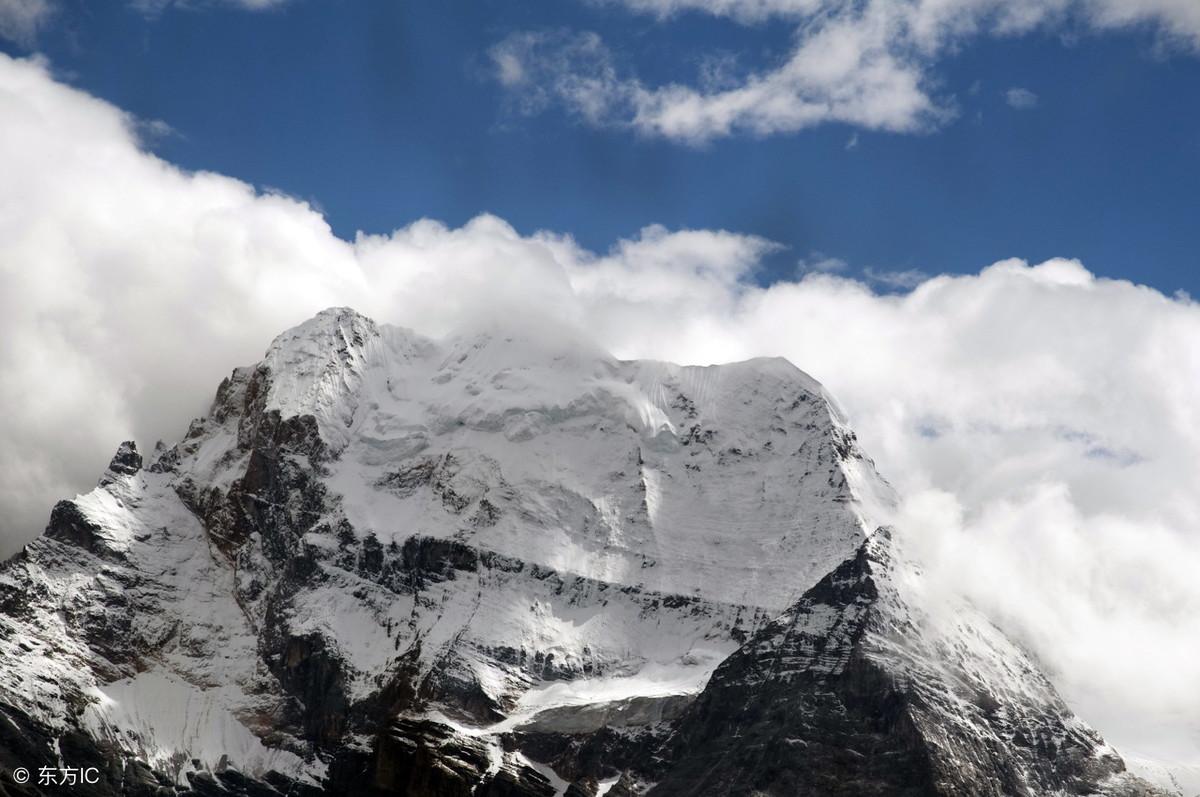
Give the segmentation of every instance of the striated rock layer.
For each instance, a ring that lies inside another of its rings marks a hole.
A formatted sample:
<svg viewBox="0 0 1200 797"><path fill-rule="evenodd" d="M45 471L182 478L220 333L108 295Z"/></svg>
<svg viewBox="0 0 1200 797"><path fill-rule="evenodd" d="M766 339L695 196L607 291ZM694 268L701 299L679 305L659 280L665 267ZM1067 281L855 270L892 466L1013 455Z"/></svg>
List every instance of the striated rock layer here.
<svg viewBox="0 0 1200 797"><path fill-rule="evenodd" d="M0 569L0 794L229 794L476 795L795 794L1153 794L1123 772L1119 757L1071 715L1031 660L968 606L931 614L916 572L877 528L894 500L820 385L782 359L703 368L617 360L563 334L526 339L492 330L436 342L335 308L278 337L260 364L235 370L181 442L144 459L133 443L123 443L95 490L54 507L46 533ZM100 778L85 789L15 783L15 767L94 766Z"/></svg>

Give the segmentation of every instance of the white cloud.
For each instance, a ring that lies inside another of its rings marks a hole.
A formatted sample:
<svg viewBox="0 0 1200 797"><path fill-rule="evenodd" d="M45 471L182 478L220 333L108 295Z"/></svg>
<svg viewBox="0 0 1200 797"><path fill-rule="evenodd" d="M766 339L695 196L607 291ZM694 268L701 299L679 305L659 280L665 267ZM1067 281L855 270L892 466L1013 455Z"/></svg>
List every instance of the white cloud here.
<svg viewBox="0 0 1200 797"><path fill-rule="evenodd" d="M1158 26L1162 33L1172 38L1181 46L1200 49L1200 5L1190 0L1085 0L1084 5L1093 24L1105 28L1121 28L1142 25Z"/></svg>
<svg viewBox="0 0 1200 797"><path fill-rule="evenodd" d="M650 86L616 58L596 34L515 33L495 46L491 53L500 83L519 96L532 94L538 101L519 103L524 112L540 111L551 101L560 103L590 123L625 126L644 134L696 144L739 133L762 135L793 132L830 122L895 132L916 132L933 128L955 116L955 101L939 89L935 66L941 57L982 36L1007 36L1061 28L1100 31L1144 26L1155 31L1164 44L1200 50L1200 3L1188 0L809 0L610 0L601 3L651 15L665 24L683 13L708 14L747 24L781 21L796 28L788 57L761 69L714 84L704 67L692 85L678 82ZM702 65L712 60L701 53Z"/></svg>
<svg viewBox="0 0 1200 797"><path fill-rule="evenodd" d="M1006 103L1011 107L1018 110L1027 110L1035 108L1038 105L1039 99L1038 95L1029 89L1018 87L1014 87L1007 90L1004 95Z"/></svg>
<svg viewBox="0 0 1200 797"><path fill-rule="evenodd" d="M176 439L232 366L256 361L273 334L330 304L351 304L376 317L439 335L482 315L555 318L586 330L616 354L702 363L783 354L824 382L846 407L867 450L909 499L900 522L945 588L966 591L1041 655L1077 709L1124 749L1199 761L1200 600L1200 306L1127 282L1096 278L1076 261L1000 262L972 276L935 276L906 293L877 293L869 284L818 268L765 289L749 279L772 243L722 231L669 231L654 225L603 253L588 252L565 234L520 235L500 219L484 215L457 229L423 220L386 235L341 242L312 207L215 174L183 172L138 149L136 122L102 102L53 81L42 65L0 57L0 400L0 511L8 549L42 525L52 501L91 484L120 439Z"/></svg>
<svg viewBox="0 0 1200 797"><path fill-rule="evenodd" d="M924 92L922 71L912 59L888 46L893 14L885 10L870 16L825 21L803 38L786 63L777 69L752 74L731 86L727 79L716 87L696 88L677 83L653 87L622 71L604 42L593 33L514 33L493 47L490 53L497 73L525 112L539 112L552 102L560 103L589 123L626 125L642 133L696 143L742 131L762 135L798 130L833 121L874 129L910 132L930 127L947 118L950 111L936 103ZM523 77L517 84L505 78L515 72Z"/></svg>
<svg viewBox="0 0 1200 797"><path fill-rule="evenodd" d="M1200 45L1200 7L1190 0L890 0L925 43L936 37L994 31L1002 34L1027 32L1043 24L1056 24L1074 20L1098 29L1125 28L1142 24L1156 26L1162 33L1192 46ZM870 4L848 0L593 0L603 5L622 6L631 11L652 15L663 21L687 13L696 13L729 18L743 24L758 24L774 19L789 21L811 21L815 16L844 14Z"/></svg>

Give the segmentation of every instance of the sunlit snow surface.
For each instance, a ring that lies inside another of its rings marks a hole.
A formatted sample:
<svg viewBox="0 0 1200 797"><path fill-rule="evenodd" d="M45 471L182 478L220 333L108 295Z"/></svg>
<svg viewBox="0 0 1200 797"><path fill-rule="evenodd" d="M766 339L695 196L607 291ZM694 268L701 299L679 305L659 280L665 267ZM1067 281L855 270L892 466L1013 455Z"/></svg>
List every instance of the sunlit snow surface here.
<svg viewBox="0 0 1200 797"><path fill-rule="evenodd" d="M479 331L436 342L335 309L279 337L263 361L271 383L264 405L285 417L313 415L333 458L323 466L330 523L346 518L360 539L372 534L385 546L415 538L455 541L481 552L479 567L403 596L325 559L322 581L296 596L287 619L292 633L320 633L347 664L351 699L370 696L406 651L419 647L423 672L439 661L509 709L496 724L457 722L475 733L494 733L531 720L547 709L697 693L741 635L761 626L852 553L891 508L892 496L817 383L782 359L706 367L619 361L565 334L529 338ZM279 708L281 690L257 655L263 608L238 598L237 579L274 577L252 546L239 573L174 492L186 479L195 491L228 489L246 470L248 453L238 447L238 417L209 417L172 472L121 476L75 501L80 511L101 530L107 558L42 537L0 578L39 585L27 617L1 616L2 697L56 728L69 722L67 705L87 703L87 727L159 762L184 753L213 766L222 754L249 773L271 768L317 778L323 770L298 740L284 740L293 752L266 749L259 740ZM125 662L79 637L87 625L129 634L134 647L154 655ZM497 659L499 648L554 656L553 681ZM303 541L315 550L337 550L334 535L313 530Z"/></svg>
<svg viewBox="0 0 1200 797"><path fill-rule="evenodd" d="M328 484L344 497L345 514L357 530L375 532L383 542L416 534L451 536L554 569L673 594L698 594L717 601L781 609L856 547L882 507L891 494L867 462L853 456L838 459L824 442L846 430L817 383L783 359L764 359L715 367L682 367L656 362L619 362L581 343L480 333L435 345L398 329L343 323L314 333L350 341L335 365L312 363L327 344L314 343L312 329L281 339L266 358L274 371L290 374L286 383L276 383L267 404L288 413L312 412L341 454ZM379 486L389 474L423 463L441 466L455 493L472 502L485 499L500 510L497 521L481 529L444 516L445 494Z"/></svg>
<svg viewBox="0 0 1200 797"><path fill-rule="evenodd" d="M166 672L150 671L107 684L92 691L95 699L85 714L84 724L98 736L114 738L122 745L138 751L142 759L168 773L179 775L180 765L195 757L207 768L216 768L224 757L246 771L261 772L272 770L296 773L306 769L298 756L286 751L267 748L226 706L239 702L240 694L227 695L227 688L202 689Z"/></svg>

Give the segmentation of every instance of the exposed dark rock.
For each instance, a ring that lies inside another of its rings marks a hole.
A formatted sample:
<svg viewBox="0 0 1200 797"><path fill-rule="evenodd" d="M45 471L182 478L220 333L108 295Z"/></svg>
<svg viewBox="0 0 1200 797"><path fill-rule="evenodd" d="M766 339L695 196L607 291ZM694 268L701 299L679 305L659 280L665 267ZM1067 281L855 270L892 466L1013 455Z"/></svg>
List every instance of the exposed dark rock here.
<svg viewBox="0 0 1200 797"><path fill-rule="evenodd" d="M0 705L0 794L27 797L117 797L157 797L167 783L144 764L96 741L82 731L72 730L59 735L14 707ZM14 772L22 767L28 774L26 783L15 782ZM72 776L65 775L68 769L74 771ZM49 775L42 778L43 770Z"/></svg>
<svg viewBox="0 0 1200 797"><path fill-rule="evenodd" d="M179 451L178 446L167 447L161 440L156 443L152 461L148 469L153 473L164 473L173 472L179 464Z"/></svg>
<svg viewBox="0 0 1200 797"><path fill-rule="evenodd" d="M930 634L891 582L893 547L887 530L881 530L853 557L823 579L782 617L763 628L718 668L701 696L684 713L654 761L662 770L650 795L664 797L703 794L758 795L943 795L947 797L1037 797L1052 793L1075 794L1124 793L1146 795L1159 793L1148 785L1122 775L1124 766L1091 730L1077 722L1046 681L999 635L974 639L976 646L928 658L923 635ZM1029 696L1017 704L1003 683L976 683L976 689L990 690L986 707L966 717L956 696L964 684L972 683L989 655L1026 670L1019 675Z"/></svg>
<svg viewBox="0 0 1200 797"><path fill-rule="evenodd" d="M117 477L134 475L142 469L143 463L142 456L138 452L134 441L124 441L119 447L111 461L106 472L99 481L100 487L110 483Z"/></svg>
<svg viewBox="0 0 1200 797"><path fill-rule="evenodd" d="M331 793L372 797L469 797L474 794L492 797L552 797L556 791L546 778L531 768L504 763L497 769L485 742L456 734L449 728L429 720L402 720L397 721L378 736L370 753L348 753L340 757L331 768L329 786Z"/></svg>
<svg viewBox="0 0 1200 797"><path fill-rule="evenodd" d="M605 779L627 770L651 773L656 771L650 753L661 748L670 730L670 725L663 724L621 729L602 727L590 733L573 734L529 732L523 731L514 734L511 743L514 749L519 749L535 760L546 763L567 780L586 778Z"/></svg>
<svg viewBox="0 0 1200 797"><path fill-rule="evenodd" d="M105 549L98 525L88 519L74 502L64 500L57 503L52 510L49 522L44 532L46 537L77 546L92 553L102 553Z"/></svg>
<svg viewBox="0 0 1200 797"><path fill-rule="evenodd" d="M645 793L645 789L633 775L628 772L624 772L613 786L608 791L606 797L637 797Z"/></svg>
<svg viewBox="0 0 1200 797"><path fill-rule="evenodd" d="M331 651L323 637L311 634L302 636L282 636L277 644L279 653L267 659L273 663L272 670L287 693L297 698L295 723L300 726L305 737L324 747L332 747L339 743L346 728L350 706L344 690L344 676L342 662L335 652Z"/></svg>
<svg viewBox="0 0 1200 797"><path fill-rule="evenodd" d="M589 776L585 776L571 783L565 791L562 797L595 797L599 787L598 781L594 778Z"/></svg>

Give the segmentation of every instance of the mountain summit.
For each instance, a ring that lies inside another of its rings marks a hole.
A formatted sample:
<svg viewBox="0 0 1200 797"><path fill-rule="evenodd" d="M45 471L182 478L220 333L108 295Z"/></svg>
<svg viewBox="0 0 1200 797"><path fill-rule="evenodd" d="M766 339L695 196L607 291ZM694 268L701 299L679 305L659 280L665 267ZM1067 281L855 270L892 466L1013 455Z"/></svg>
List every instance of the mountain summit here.
<svg viewBox="0 0 1200 797"><path fill-rule="evenodd" d="M1152 795L1154 789L1125 774L1121 759L1067 709L1032 660L969 606L933 606L885 523L895 499L820 384L785 361L771 358L705 368L616 359L568 335L522 335L487 328L436 342L344 309L330 309L276 338L260 364L236 369L180 442L144 458L133 442L123 443L94 491L54 506L45 534L0 568L0 794L505 795L528 797L661 794ZM13 773L43 767L94 767L97 781L80 787L18 782Z"/></svg>

